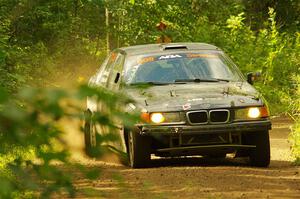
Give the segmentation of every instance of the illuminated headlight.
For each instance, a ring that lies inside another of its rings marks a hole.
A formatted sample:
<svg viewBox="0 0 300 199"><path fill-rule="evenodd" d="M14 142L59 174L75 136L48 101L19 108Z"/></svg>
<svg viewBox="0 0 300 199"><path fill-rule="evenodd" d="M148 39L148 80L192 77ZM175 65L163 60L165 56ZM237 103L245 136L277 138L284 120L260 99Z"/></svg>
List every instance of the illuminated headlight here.
<svg viewBox="0 0 300 199"><path fill-rule="evenodd" d="M163 123L165 120L165 118L162 113L152 113L150 117L151 122L158 124L159 123Z"/></svg>
<svg viewBox="0 0 300 199"><path fill-rule="evenodd" d="M252 107L239 109L235 111L235 120L247 120L263 118L267 118L269 115L267 107L263 106L264 107Z"/></svg>
<svg viewBox="0 0 300 199"><path fill-rule="evenodd" d="M149 123L159 124L164 123L172 123L181 122L184 120L181 117L179 112L167 112L163 113L155 112L153 113L143 112L142 111L141 116L142 121Z"/></svg>
<svg viewBox="0 0 300 199"><path fill-rule="evenodd" d="M261 114L260 111L261 110L257 107L251 107L253 108L249 108L248 111L248 117L254 119L259 118Z"/></svg>

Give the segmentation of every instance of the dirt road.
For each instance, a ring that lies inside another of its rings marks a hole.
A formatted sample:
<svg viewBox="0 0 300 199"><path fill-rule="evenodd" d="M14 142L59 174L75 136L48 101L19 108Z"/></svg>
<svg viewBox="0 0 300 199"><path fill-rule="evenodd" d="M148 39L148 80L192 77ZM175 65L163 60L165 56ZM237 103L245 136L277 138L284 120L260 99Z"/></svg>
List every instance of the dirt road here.
<svg viewBox="0 0 300 199"><path fill-rule="evenodd" d="M239 159L234 159L230 156L223 160L215 160L202 158L168 159L157 159L153 160L153 167L145 169L131 169L122 165L90 160L81 158L80 161L92 169L101 167L102 171L101 176L95 180L88 180L83 177L77 176L75 184L79 191L77 198L157 198L161 199L166 198L219 198L217 199L227 198L300 198L300 167L292 165L290 154L290 147L287 139L291 122L286 119L279 118L273 120L273 129L270 133L271 139L271 163L269 168L256 168L248 166L245 160Z"/></svg>

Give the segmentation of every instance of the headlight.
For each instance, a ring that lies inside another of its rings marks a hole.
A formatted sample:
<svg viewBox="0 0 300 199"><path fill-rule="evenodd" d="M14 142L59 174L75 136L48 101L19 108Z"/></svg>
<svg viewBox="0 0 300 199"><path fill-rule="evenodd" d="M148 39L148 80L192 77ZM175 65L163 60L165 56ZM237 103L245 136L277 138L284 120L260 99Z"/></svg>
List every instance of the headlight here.
<svg viewBox="0 0 300 199"><path fill-rule="evenodd" d="M165 120L165 118L162 113L152 113L150 117L151 122L158 124L159 123L163 123Z"/></svg>
<svg viewBox="0 0 300 199"><path fill-rule="evenodd" d="M254 119L259 118L261 114L260 111L261 110L257 107L251 107L253 108L249 108L248 111L248 117Z"/></svg>
<svg viewBox="0 0 300 199"><path fill-rule="evenodd" d="M235 111L235 120L249 120L254 119L265 118L269 116L268 110L267 107L263 106L264 107L252 107L239 109Z"/></svg>
<svg viewBox="0 0 300 199"><path fill-rule="evenodd" d="M155 112L154 113L142 112L141 115L142 122L143 121L147 123L152 123L156 124L165 123L176 123L184 121L181 117L180 112L167 112L163 113Z"/></svg>

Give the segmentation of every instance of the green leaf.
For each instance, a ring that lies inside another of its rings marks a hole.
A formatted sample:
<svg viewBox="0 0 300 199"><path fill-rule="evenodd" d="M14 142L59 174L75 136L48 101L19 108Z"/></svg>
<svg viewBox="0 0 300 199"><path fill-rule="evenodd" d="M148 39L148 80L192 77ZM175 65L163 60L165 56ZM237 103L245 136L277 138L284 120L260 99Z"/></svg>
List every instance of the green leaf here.
<svg viewBox="0 0 300 199"><path fill-rule="evenodd" d="M9 97L7 92L4 88L0 87L0 103L6 102L8 100L8 96Z"/></svg>
<svg viewBox="0 0 300 199"><path fill-rule="evenodd" d="M13 189L13 185L9 179L7 178L1 177L0 180L0 196L5 196L9 198L8 196L12 193Z"/></svg>
<svg viewBox="0 0 300 199"><path fill-rule="evenodd" d="M4 63L6 57L6 53L4 53L4 52L0 50L0 64Z"/></svg>

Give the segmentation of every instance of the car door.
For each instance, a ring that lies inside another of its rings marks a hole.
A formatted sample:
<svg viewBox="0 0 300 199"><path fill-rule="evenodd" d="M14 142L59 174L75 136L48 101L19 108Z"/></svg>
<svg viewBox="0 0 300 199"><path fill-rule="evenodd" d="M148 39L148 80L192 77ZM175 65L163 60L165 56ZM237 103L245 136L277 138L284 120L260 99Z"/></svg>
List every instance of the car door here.
<svg viewBox="0 0 300 199"><path fill-rule="evenodd" d="M113 66L112 67L108 77L106 88L117 93L118 93L120 86L120 85L122 78L122 72L124 65L125 56L120 51L117 55L116 60ZM110 117L110 120L114 122L114 125L118 128L111 129L104 127L103 131L112 133L113 131L119 138L119 142L107 143L119 150L124 152L126 151L126 147L123 132L122 120L121 122L118 118L113 118L112 115L114 115L107 112ZM119 107L121 106L115 105ZM110 110L105 110L108 111Z"/></svg>
<svg viewBox="0 0 300 199"><path fill-rule="evenodd" d="M109 90L116 91L119 89L124 61L124 55L118 52L114 51L110 55L104 62L103 64L96 74L91 80L90 85L93 86L98 86L103 87ZM120 138L118 142L111 142L105 143L113 146L120 151L125 151L125 142L122 135L122 128L119 121L116 119L111 117L111 114L109 109L104 102L102 103L90 97L88 100L89 105L89 109L93 112L97 111L104 115L109 117L110 121L114 121L114 123L117 128L112 128L108 126L104 125L95 125L96 130L99 134L103 135L111 133L115 133Z"/></svg>

